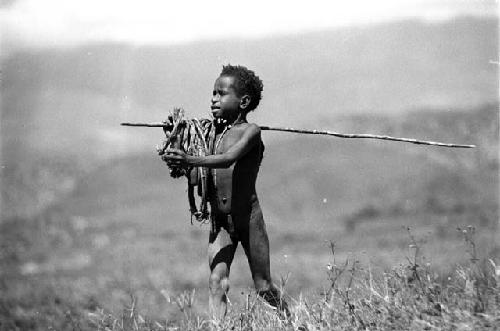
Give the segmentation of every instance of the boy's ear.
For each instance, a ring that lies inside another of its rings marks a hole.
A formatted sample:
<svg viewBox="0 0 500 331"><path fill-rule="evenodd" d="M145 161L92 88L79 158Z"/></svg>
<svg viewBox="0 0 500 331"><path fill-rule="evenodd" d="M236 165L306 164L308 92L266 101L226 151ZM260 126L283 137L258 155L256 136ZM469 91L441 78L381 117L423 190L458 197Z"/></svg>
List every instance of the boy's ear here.
<svg viewBox="0 0 500 331"><path fill-rule="evenodd" d="M240 108L244 110L248 107L251 101L251 97L248 95L243 95L240 100Z"/></svg>

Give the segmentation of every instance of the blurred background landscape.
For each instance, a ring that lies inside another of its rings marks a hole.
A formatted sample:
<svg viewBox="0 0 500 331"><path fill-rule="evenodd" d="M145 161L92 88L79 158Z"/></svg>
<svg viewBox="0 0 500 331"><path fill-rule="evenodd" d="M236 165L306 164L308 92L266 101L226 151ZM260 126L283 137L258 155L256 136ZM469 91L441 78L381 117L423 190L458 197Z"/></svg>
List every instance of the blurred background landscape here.
<svg viewBox="0 0 500 331"><path fill-rule="evenodd" d="M275 281L288 276L286 291L292 296L318 292L325 280L325 267L332 259L328 242L336 242L338 260L351 256L382 270L402 262L409 255L407 226L422 243L424 257L443 274L464 258L464 247L456 227L476 226L479 253L500 263L498 155L499 124L498 83L498 16L459 16L438 22L413 19L251 39L222 39L171 45L133 45L117 42L97 42L70 47L20 48L2 54L1 91L1 127L0 315L24 329L56 324L63 329L68 312L79 315L98 307L117 312L135 295L145 315L172 318L176 311L161 294L196 289L198 311L205 312L208 272L206 260L207 226L190 225L185 180L170 178L166 167L157 157L154 146L162 140L162 130L119 127L120 122L163 120L174 106L184 107L188 116L207 117L213 83L224 63L242 64L254 70L264 80L264 98L249 120L264 125L324 129L354 133L372 133L476 145L476 149L449 149L381 141L352 140L271 132L262 133L266 150L257 185L271 243L271 267ZM237 304L253 285L243 252L239 248L231 273L231 299Z"/></svg>

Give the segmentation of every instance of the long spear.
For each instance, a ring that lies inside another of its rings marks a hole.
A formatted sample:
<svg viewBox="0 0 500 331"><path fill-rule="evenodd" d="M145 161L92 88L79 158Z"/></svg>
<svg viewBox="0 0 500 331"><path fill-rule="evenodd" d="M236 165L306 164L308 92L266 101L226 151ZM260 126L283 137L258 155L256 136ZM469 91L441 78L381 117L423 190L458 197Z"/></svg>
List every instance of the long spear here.
<svg viewBox="0 0 500 331"><path fill-rule="evenodd" d="M299 129L284 127L280 127L260 126L261 130L279 131L306 134L326 135L344 138L374 139L396 141L405 142L422 145L428 145L455 148L475 148L477 145L459 144L455 144L421 140L410 138L406 138L394 137L386 135L364 134L352 134L340 133L332 131L322 130L315 130ZM171 124L159 122L153 123L120 123L124 126L145 127L170 127Z"/></svg>

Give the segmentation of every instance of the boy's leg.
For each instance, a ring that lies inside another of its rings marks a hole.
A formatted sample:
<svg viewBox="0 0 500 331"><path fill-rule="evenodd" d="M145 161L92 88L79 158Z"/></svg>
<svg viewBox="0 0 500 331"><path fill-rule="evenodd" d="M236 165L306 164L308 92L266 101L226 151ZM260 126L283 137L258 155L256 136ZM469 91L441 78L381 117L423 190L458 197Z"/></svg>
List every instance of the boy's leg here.
<svg viewBox="0 0 500 331"><path fill-rule="evenodd" d="M211 231L209 239L208 252L209 264L211 272L209 280L209 305L211 316L217 320L221 319L225 316L227 308L227 297L226 295L229 289L229 278L230 267L234 257L235 251L237 247L237 242L235 242L224 228L219 228Z"/></svg>
<svg viewBox="0 0 500 331"><path fill-rule="evenodd" d="M269 242L261 209L257 201L254 205L248 221L248 227L245 232L245 236L241 240L245 253L247 257L257 293L271 305L288 315L289 313L287 303L281 297L279 290L273 285L270 274L270 265Z"/></svg>

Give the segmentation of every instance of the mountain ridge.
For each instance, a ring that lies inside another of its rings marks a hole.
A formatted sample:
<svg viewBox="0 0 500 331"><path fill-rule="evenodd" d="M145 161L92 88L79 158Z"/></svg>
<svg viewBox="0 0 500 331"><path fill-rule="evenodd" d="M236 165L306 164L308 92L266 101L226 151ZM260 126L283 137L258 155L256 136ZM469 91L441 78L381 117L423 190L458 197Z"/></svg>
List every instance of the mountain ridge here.
<svg viewBox="0 0 500 331"><path fill-rule="evenodd" d="M78 175L114 159L144 150L154 151L154 145L161 140L161 130L123 128L119 122L156 121L163 119L174 106L183 106L188 116L207 116L212 85L223 63L242 63L255 70L264 80L264 97L258 109L249 116L249 120L263 125L345 130L406 136L428 132L411 128L417 121L395 132L389 122L400 121L413 112L432 108L443 114L460 111L471 112L468 121L472 121L474 110L486 105L498 105L498 66L489 62L498 57L498 18L481 19L468 17L450 21L430 24L412 20L382 25L344 29L259 40L225 40L167 47L133 47L101 44L68 49L18 53L2 62L1 99L1 147L3 183L19 192L19 197L13 199L22 203L33 193L36 207L55 195L67 174ZM461 143L453 136L426 134L425 138ZM285 138L280 134L268 134L268 143L279 143ZM341 119L367 113L365 121ZM377 117L383 117L382 122L373 126L369 122L377 122ZM72 188L70 180L63 187Z"/></svg>

